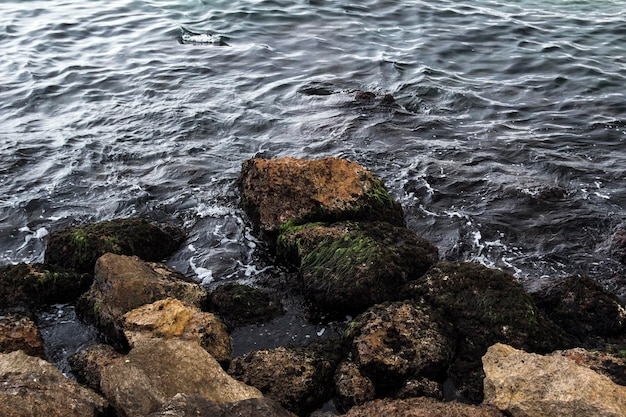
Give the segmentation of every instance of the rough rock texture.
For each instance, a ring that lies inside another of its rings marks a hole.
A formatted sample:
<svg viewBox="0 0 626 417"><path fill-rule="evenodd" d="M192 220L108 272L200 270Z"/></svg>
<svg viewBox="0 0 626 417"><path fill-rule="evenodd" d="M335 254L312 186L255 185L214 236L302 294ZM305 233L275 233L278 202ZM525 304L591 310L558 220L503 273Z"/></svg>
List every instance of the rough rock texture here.
<svg viewBox="0 0 626 417"><path fill-rule="evenodd" d="M353 408L344 415L344 417L452 417L505 417L502 413L494 407L482 405L480 406L471 405L455 402L441 402L431 398L425 398L393 399L375 400Z"/></svg>
<svg viewBox="0 0 626 417"><path fill-rule="evenodd" d="M596 351L591 351L581 348L572 349L554 352L553 355L559 355L571 360L579 365L584 366L608 377L617 384L626 386L626 352L622 351L620 356L606 352Z"/></svg>
<svg viewBox="0 0 626 417"><path fill-rule="evenodd" d="M123 355L114 350L112 346L104 344L99 344L90 346L71 356L68 359L72 372L78 381L97 391L100 390L101 370L109 364L122 357Z"/></svg>
<svg viewBox="0 0 626 417"><path fill-rule="evenodd" d="M371 172L354 162L336 158L327 158L319 160L304 160L288 157L276 159L251 159L243 162L240 180L244 206L256 229L260 230L262 235L275 236L280 226L285 223L301 224L312 221L368 220L385 220L399 226L404 226L404 216L400 204L393 200L381 181L373 176Z"/></svg>
<svg viewBox="0 0 626 417"><path fill-rule="evenodd" d="M76 300L83 292L87 290L92 282L92 276L88 274L80 274L47 264L18 264L0 267L0 309L28 309L33 310L39 308L43 304L65 303Z"/></svg>
<svg viewBox="0 0 626 417"><path fill-rule="evenodd" d="M561 356L543 356L536 354L530 354L503 344L497 344L489 348L483 359L483 365L486 375L484 383L485 403L494 405L513 417L546 417L550 416L586 417L590 416L617 417L626 415L626 387L615 384L608 378Z"/></svg>
<svg viewBox="0 0 626 417"><path fill-rule="evenodd" d="M331 398L333 373L342 355L341 349L336 347L330 341L319 345L312 345L308 347L281 347L269 350L254 351L234 359L229 372L233 377L257 388L267 396L277 401L285 408L299 415L304 415L316 409Z"/></svg>
<svg viewBox="0 0 626 417"><path fill-rule="evenodd" d="M621 263L626 264L626 226L622 226L613 234L609 240L608 245L609 252L617 259L621 261Z"/></svg>
<svg viewBox="0 0 626 417"><path fill-rule="evenodd" d="M299 267L303 283L305 296L309 298L318 309L334 314L358 314L374 304L390 300L397 300L400 295L399 289L410 280L415 279L424 274L438 259L438 251L436 247L410 230L402 227L397 227L385 222L341 222L329 225L315 223L302 226L284 227L278 241L278 252L294 260Z"/></svg>
<svg viewBox="0 0 626 417"><path fill-rule="evenodd" d="M0 354L0 416L7 417L83 417L94 416L103 417L109 415L109 407L107 401L94 392L63 376L57 368L44 360L27 355L21 350L6 354Z"/></svg>
<svg viewBox="0 0 626 417"><path fill-rule="evenodd" d="M210 309L216 312L225 320L227 324L233 327L237 327L249 324L266 322L282 314L284 310L280 300L278 296L265 290L259 289L233 282L221 285L211 292L209 297Z"/></svg>
<svg viewBox="0 0 626 417"><path fill-rule="evenodd" d="M97 259L105 253L111 253L137 256L147 261L161 261L175 251L185 238L183 231L173 226L158 226L140 218L118 219L64 229L52 232L48 235L45 262L82 272L92 272Z"/></svg>
<svg viewBox="0 0 626 417"><path fill-rule="evenodd" d="M37 356L41 358L45 358L43 343L40 333L36 325L29 316L23 313L9 313L4 315L0 315L0 353L9 353L18 350L22 350L27 354L33 356Z"/></svg>
<svg viewBox="0 0 626 417"><path fill-rule="evenodd" d="M456 362L451 366L450 376L460 393L471 401L480 402L482 398L482 382L476 377L480 375L480 358L493 343L502 342L520 348L543 353L575 346L577 342L575 338L567 334L544 315L512 275L474 263L454 263L441 262L428 271L425 275L409 284L407 294L424 303L442 311L454 326L457 337L457 347Z"/></svg>
<svg viewBox="0 0 626 417"><path fill-rule="evenodd" d="M231 403L218 403L210 401L197 395L192 395L178 394L159 411L151 414L147 417L296 417L296 416L280 406L278 403L266 397L260 398L254 398Z"/></svg>
<svg viewBox="0 0 626 417"><path fill-rule="evenodd" d="M154 338L177 338L196 342L215 358L223 366L227 368L232 358L232 343L225 325L213 314L201 311L197 307L189 306L174 298L166 298L140 307L125 314L122 319L122 328L131 348L144 341Z"/></svg>
<svg viewBox="0 0 626 417"><path fill-rule="evenodd" d="M101 371L100 387L103 394L111 403L119 414L129 417L143 416L157 411L179 393L186 394L195 394L211 401L229 403L252 398L259 398L263 395L256 389L233 379L224 371L216 360L196 343L174 339L154 339L148 342L140 344L131 350L129 354L106 365Z"/></svg>
<svg viewBox="0 0 626 417"><path fill-rule="evenodd" d="M108 253L99 258L95 267L94 281L89 291L78 300L77 311L83 318L93 321L114 342L123 344L125 340L120 324L121 317L129 311L146 304L170 297L176 298L188 304L197 306L202 304L206 297L206 292L203 287L195 283L187 282L184 276L163 264L145 262L136 257L116 255Z"/></svg>
<svg viewBox="0 0 626 417"><path fill-rule="evenodd" d="M455 351L455 346L449 330L435 313L412 302L396 302L376 305L357 317L348 327L347 336L351 341L352 359L362 373L373 381L379 394L385 394L400 388L406 380L424 377L442 382L445 378L447 368Z"/></svg>
<svg viewBox="0 0 626 417"><path fill-rule="evenodd" d="M335 397L333 401L336 407L340 410L345 411L356 405L359 405L372 400L376 398L376 393L374 384L371 379L363 375L356 364L354 362L346 360L340 364L336 370L334 378L335 388Z"/></svg>
<svg viewBox="0 0 626 417"><path fill-rule="evenodd" d="M626 311L616 296L608 292L597 282L587 276L574 276L559 281L538 293L532 294L537 306L545 312L547 316L569 333L578 337L583 343L588 344L591 340L600 337L612 337L624 335L626 328Z"/></svg>

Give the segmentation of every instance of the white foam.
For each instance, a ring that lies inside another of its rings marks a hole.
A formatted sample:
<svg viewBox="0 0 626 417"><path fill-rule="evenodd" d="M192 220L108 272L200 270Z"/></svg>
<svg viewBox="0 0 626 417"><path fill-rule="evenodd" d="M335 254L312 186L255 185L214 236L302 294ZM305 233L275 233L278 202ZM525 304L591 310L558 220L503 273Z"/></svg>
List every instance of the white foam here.
<svg viewBox="0 0 626 417"><path fill-rule="evenodd" d="M213 281L212 270L202 267L196 266L196 265L193 258L190 258L189 262L192 269L197 276L199 281L204 285L211 283Z"/></svg>
<svg viewBox="0 0 626 417"><path fill-rule="evenodd" d="M200 44L221 44L222 41L221 36L217 35L205 34L201 34L183 33L182 38L183 42L193 43Z"/></svg>

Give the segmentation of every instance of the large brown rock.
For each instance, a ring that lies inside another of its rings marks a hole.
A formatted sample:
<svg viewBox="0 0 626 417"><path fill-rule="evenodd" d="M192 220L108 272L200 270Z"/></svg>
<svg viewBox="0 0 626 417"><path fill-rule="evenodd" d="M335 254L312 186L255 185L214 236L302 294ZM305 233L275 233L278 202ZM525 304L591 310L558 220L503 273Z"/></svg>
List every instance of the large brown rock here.
<svg viewBox="0 0 626 417"><path fill-rule="evenodd" d="M226 324L232 327L238 327L249 324L266 322L284 313L284 309L278 294L262 289L240 284L236 282L229 282L219 286L212 291L209 297L210 309L218 314L225 320Z"/></svg>
<svg viewBox="0 0 626 417"><path fill-rule="evenodd" d="M296 416L280 406L277 402L266 397L249 399L231 403L217 403L196 395L178 394L157 412L151 414L147 417L296 417Z"/></svg>
<svg viewBox="0 0 626 417"><path fill-rule="evenodd" d="M262 397L261 391L235 380L226 373L215 359L195 342L172 339L155 339L149 342L140 344L131 350L128 355L113 361L104 367L100 372L101 377L100 386L101 391L114 407L119 415L130 417L142 417L157 411L179 393L199 396L211 401L221 403L231 403L247 399Z"/></svg>
<svg viewBox="0 0 626 417"><path fill-rule="evenodd" d="M179 300L172 298L168 298L144 305L125 314L122 319L122 326L126 337L131 347L155 338L175 338L196 342L215 358L223 366L227 368L232 358L232 342L225 326L214 314L202 311L196 307L186 305Z"/></svg>
<svg viewBox="0 0 626 417"><path fill-rule="evenodd" d="M109 415L109 406L107 401L99 395L62 375L60 371L53 365L39 358L29 356L20 350L6 354L0 354L0 416L5 417L103 417Z"/></svg>
<svg viewBox="0 0 626 417"><path fill-rule="evenodd" d="M577 364L583 366L608 377L617 384L626 386L626 358L623 351L619 354L615 354L603 351L593 350L590 351L582 348L575 348L554 352L553 355L560 355L568 359L572 360Z"/></svg>
<svg viewBox="0 0 626 417"><path fill-rule="evenodd" d="M356 405L363 404L376 398L376 387L370 378L362 374L357 364L349 360L345 360L340 364L336 370L334 378L335 388L335 397L333 401L336 407L340 410L345 411Z"/></svg>
<svg viewBox="0 0 626 417"><path fill-rule="evenodd" d="M45 262L78 271L91 273L98 258L106 253L137 256L146 261L161 261L174 252L180 245L185 238L184 233L181 229L168 225L157 225L140 218L128 218L107 221L53 231L48 235L45 256Z"/></svg>
<svg viewBox="0 0 626 417"><path fill-rule="evenodd" d="M256 158L245 161L242 165L240 180L244 207L248 213L256 229L260 230L262 235L275 236L280 226L286 223L299 224L316 221L363 220L384 220L399 226L404 226L404 216L400 204L392 199L382 182L370 172L355 162L337 158L328 158L317 160L305 160L287 157L276 159L266 159Z"/></svg>
<svg viewBox="0 0 626 417"><path fill-rule="evenodd" d="M610 379L559 355L543 356L524 352L503 344L497 344L489 348L482 361L486 376L484 383L485 403L493 405L513 417L548 417L557 416L580 417L596 416L601 417L622 417L626 415L626 387L615 384Z"/></svg>
<svg viewBox="0 0 626 417"><path fill-rule="evenodd" d="M89 291L80 298L76 310L82 317L92 321L112 340L118 343L124 344L125 339L121 325L122 316L133 309L170 297L176 298L190 305L198 306L202 304L206 298L206 290L196 283L190 282L183 275L160 263L145 262L137 257L122 256L108 253L98 259L95 269L94 281Z"/></svg>
<svg viewBox="0 0 626 417"><path fill-rule="evenodd" d="M450 334L450 330L438 316L427 308L419 306L412 302L397 302L376 305L357 317L348 327L347 336L351 341L352 360L356 363L362 373L374 382L378 393L388 393L401 387L407 380L425 377L441 382L445 379L446 371L455 351L455 344Z"/></svg>
<svg viewBox="0 0 626 417"><path fill-rule="evenodd" d="M423 397L424 398L393 399L375 400L353 408L344 415L344 417L456 417L505 417L502 413L494 407L481 405L482 406L471 405L455 402L441 402L431 398Z"/></svg>
<svg viewBox="0 0 626 417"><path fill-rule="evenodd" d="M124 356L115 350L112 346L104 344L97 344L88 347L70 356L68 359L72 372L78 381L97 391L100 391L101 372L107 365Z"/></svg>
<svg viewBox="0 0 626 417"><path fill-rule="evenodd" d="M0 315L0 353L9 353L17 350L21 350L28 355L45 358L43 343L39 330L34 322L28 315L21 313L9 313L4 315Z"/></svg>
<svg viewBox="0 0 626 417"><path fill-rule="evenodd" d="M377 303L392 300L398 300L401 295L400 289L409 281L422 276L438 259L438 250L434 245L407 228L394 226L390 223L378 221L374 222L340 222L328 225L316 223L291 227L284 227L278 241L278 251L286 257L293 259L299 268L305 295L317 308L332 314L357 314Z"/></svg>
<svg viewBox="0 0 626 417"><path fill-rule="evenodd" d="M267 396L277 401L285 408L299 415L304 415L318 408L331 398L332 391L334 370L342 355L341 349L334 350L333 341L306 347L279 347L274 349L254 351L234 359L228 372L234 377L257 388Z"/></svg>

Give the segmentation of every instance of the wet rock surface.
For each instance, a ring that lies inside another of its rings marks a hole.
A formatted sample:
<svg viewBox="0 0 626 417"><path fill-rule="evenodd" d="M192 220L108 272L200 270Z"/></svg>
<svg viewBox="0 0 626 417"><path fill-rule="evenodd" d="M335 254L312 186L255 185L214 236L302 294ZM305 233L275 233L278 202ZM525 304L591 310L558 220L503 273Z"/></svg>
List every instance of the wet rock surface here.
<svg viewBox="0 0 626 417"><path fill-rule="evenodd" d="M209 308L218 314L232 327L237 327L249 324L266 322L282 314L284 310L279 296L273 292L237 283L227 283L219 286L210 293L209 298Z"/></svg>
<svg viewBox="0 0 626 417"><path fill-rule="evenodd" d="M29 315L24 313L9 313L0 316L0 353L9 353L14 351L21 350L28 355L45 358L43 342L40 332L35 323Z"/></svg>
<svg viewBox="0 0 626 417"><path fill-rule="evenodd" d="M52 232L48 235L45 256L45 262L81 272L91 273L98 258L106 253L111 253L132 256L137 256L146 261L161 261L174 252L180 245L185 237L183 231L171 225L159 226L141 218L128 218L88 224L83 226L74 227Z"/></svg>
<svg viewBox="0 0 626 417"><path fill-rule="evenodd" d="M564 357L556 355L548 356L527 353L502 344L497 344L489 348L483 359L483 365L486 373L485 384L485 403L492 404L513 417L530 416L597 416L616 417L626 415L626 387L615 384L610 379L576 363Z"/></svg>

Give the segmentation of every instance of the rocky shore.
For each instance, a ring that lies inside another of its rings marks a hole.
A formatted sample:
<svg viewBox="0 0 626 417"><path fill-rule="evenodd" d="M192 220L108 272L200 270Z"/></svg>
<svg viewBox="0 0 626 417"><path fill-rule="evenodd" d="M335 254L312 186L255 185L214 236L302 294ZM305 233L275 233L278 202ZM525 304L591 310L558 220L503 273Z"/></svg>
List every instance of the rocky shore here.
<svg viewBox="0 0 626 417"><path fill-rule="evenodd" d="M254 229L280 264L292 271L288 281L258 283L255 287L228 282L210 290L162 263L186 240L184 230L136 218L120 219L54 231L48 237L44 263L0 267L0 416L105 416L109 417L170 416L379 416L392 417L445 416L626 416L626 311L620 300L589 277L572 276L530 295L510 274L477 264L440 261L437 247L405 226L402 208L373 174L357 163L337 158L314 160L256 158L244 162L239 180L242 202ZM349 316L338 335L303 345L289 345L254 351L234 358L230 331L247 323L269 321L282 314L281 299L303 297L312 316L333 320ZM97 326L103 343L86 348L71 357L72 375L66 376L47 360L33 315L48 304L73 303L81 320ZM618 233L613 249L624 262L626 250ZM319 411L332 400L334 411Z"/></svg>

